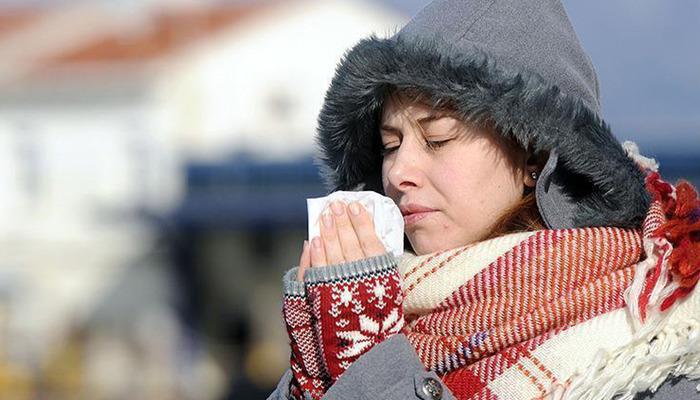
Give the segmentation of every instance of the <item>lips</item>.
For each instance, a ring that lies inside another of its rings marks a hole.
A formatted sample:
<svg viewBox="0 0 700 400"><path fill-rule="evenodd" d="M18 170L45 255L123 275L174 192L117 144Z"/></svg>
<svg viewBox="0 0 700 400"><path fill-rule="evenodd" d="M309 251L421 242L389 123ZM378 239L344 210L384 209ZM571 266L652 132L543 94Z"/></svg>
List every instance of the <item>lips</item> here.
<svg viewBox="0 0 700 400"><path fill-rule="evenodd" d="M408 203L410 204L400 205L399 208L404 218L405 227L416 223L429 215L437 210L428 207L413 203Z"/></svg>

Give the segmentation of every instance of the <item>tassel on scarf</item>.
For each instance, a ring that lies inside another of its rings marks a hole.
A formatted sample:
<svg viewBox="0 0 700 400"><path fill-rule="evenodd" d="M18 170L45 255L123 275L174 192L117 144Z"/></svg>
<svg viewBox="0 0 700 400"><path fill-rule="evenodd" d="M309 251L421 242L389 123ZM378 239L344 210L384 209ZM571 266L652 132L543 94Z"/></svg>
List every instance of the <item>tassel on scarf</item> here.
<svg viewBox="0 0 700 400"><path fill-rule="evenodd" d="M626 141L622 144L629 157L634 160L640 169L646 173L646 186L653 199L651 210L644 225L644 247L647 258L638 264L634 281L625 295L636 328L639 329L648 320L650 315L657 321L661 313L689 294L696 285L700 277L700 201L697 193L690 183L681 180L676 187L662 180L658 172L659 163L655 160L641 155L638 147L634 142Z"/></svg>
<svg viewBox="0 0 700 400"><path fill-rule="evenodd" d="M696 191L688 181L680 181L675 189L667 183L661 180L658 173L654 172L647 177L647 185L655 200L661 203L667 221L655 230L652 236L665 238L673 247L668 262L673 281L677 282L678 287L663 300L660 306L662 312L692 291L700 278L700 202Z"/></svg>

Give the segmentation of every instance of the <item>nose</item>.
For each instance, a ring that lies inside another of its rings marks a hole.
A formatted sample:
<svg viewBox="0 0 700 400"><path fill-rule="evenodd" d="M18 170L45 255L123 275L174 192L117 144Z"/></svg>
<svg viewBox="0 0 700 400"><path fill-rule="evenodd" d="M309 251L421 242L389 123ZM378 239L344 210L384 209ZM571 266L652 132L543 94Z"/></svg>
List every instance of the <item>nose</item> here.
<svg viewBox="0 0 700 400"><path fill-rule="evenodd" d="M389 186L399 191L405 191L422 185L423 177L423 166L422 153L418 143L414 143L410 140L404 140L394 152L385 158L384 162L387 164L385 169L386 179Z"/></svg>

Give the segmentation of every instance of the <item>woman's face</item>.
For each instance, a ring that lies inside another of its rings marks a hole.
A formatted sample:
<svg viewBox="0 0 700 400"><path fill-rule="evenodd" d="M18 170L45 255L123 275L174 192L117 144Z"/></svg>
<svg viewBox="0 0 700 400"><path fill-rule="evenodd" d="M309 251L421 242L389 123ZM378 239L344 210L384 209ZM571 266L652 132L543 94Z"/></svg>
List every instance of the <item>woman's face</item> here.
<svg viewBox="0 0 700 400"><path fill-rule="evenodd" d="M398 204L404 216L406 234L415 252L419 255L458 247L482 240L490 233L498 219L519 202L523 195L524 185L533 186L534 182L527 174L525 151L517 150L491 129L480 128L434 111L427 106L389 99L385 104L380 131L384 150L382 177L384 192ZM425 141L433 143L432 149Z"/></svg>

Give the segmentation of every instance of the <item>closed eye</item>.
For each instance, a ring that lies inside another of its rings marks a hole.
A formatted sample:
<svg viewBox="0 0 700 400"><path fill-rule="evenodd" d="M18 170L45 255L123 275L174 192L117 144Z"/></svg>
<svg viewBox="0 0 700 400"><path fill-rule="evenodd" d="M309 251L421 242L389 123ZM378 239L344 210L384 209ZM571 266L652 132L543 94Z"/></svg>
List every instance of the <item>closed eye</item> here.
<svg viewBox="0 0 700 400"><path fill-rule="evenodd" d="M433 141L427 141L428 146L434 148L438 148L443 146L453 139L445 139L447 140Z"/></svg>
<svg viewBox="0 0 700 400"><path fill-rule="evenodd" d="M446 140L432 141L428 141L426 142L427 146L429 149L434 150L438 149L446 145L446 144L452 140L453 139L444 139ZM394 151L398 150L399 146L394 146L392 147L384 147L381 151L381 155L384 156L394 152Z"/></svg>
<svg viewBox="0 0 700 400"><path fill-rule="evenodd" d="M392 147L386 147L381 150L381 155L384 156L393 152L399 148L399 146L396 146Z"/></svg>

